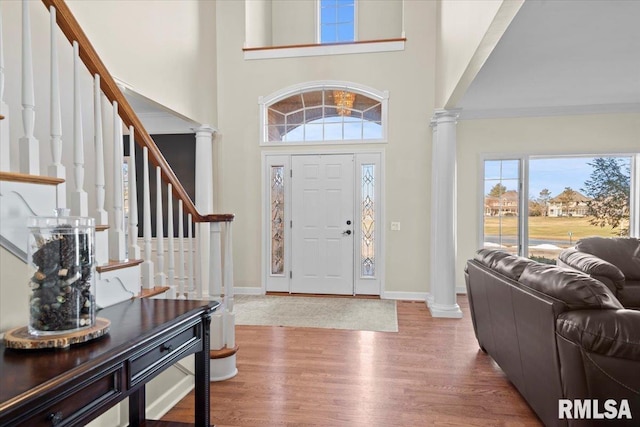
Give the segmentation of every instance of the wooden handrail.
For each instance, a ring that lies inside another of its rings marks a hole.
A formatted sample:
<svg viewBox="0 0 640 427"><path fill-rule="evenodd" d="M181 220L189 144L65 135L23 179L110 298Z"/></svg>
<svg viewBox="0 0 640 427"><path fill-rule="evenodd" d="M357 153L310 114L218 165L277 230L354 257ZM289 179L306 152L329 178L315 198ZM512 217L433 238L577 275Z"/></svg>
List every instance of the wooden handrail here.
<svg viewBox="0 0 640 427"><path fill-rule="evenodd" d="M148 148L151 162L161 168L162 177L165 182L172 184L173 193L176 198L183 201L183 208L192 215L194 222L224 222L233 221L234 214L201 214L198 210L155 143L144 127L126 98L118 87L115 81L100 58L64 0L41 0L48 9L52 6L56 9L56 22L70 43L78 41L80 58L92 75L100 74L100 88L110 102L117 101L119 114L126 127L133 126L135 130L135 140L138 145Z"/></svg>

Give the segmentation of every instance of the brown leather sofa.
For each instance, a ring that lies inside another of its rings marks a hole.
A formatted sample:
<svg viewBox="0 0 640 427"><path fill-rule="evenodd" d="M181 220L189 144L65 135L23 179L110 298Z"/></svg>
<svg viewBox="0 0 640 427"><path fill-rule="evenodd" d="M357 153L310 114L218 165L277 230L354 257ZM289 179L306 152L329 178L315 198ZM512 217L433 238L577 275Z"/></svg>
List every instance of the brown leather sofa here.
<svg viewBox="0 0 640 427"><path fill-rule="evenodd" d="M640 309L640 239L634 238L615 238L589 237L578 241L574 247L563 250L558 256L558 265L572 268L588 274L605 284L615 295L625 308Z"/></svg>
<svg viewBox="0 0 640 427"><path fill-rule="evenodd" d="M480 347L494 359L546 426L636 426L640 424L640 311L625 309L609 289L596 279L574 270L543 264L495 250L482 249L466 264L465 277L474 329ZM620 408L624 398L630 407L633 419L593 420L559 418L559 399L598 399L601 405L608 399L615 399Z"/></svg>

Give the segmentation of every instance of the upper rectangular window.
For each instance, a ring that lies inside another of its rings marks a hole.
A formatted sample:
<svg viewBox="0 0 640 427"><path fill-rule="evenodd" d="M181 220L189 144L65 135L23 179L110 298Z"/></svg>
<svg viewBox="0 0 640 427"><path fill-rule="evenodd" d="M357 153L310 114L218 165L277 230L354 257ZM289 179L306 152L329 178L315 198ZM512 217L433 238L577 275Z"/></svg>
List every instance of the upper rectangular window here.
<svg viewBox="0 0 640 427"><path fill-rule="evenodd" d="M356 26L355 21L356 15L355 10L356 4L356 0L319 0L319 43L337 43L352 42L356 40L355 31Z"/></svg>

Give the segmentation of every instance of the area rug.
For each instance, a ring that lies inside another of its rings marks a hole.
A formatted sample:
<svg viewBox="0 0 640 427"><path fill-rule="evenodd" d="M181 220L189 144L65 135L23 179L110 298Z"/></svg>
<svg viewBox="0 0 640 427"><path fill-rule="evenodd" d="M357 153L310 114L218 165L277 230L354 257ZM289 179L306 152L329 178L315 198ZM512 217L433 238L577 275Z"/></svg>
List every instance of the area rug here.
<svg viewBox="0 0 640 427"><path fill-rule="evenodd" d="M387 332L398 332L398 327L396 305L396 301L390 300L342 298L283 296L234 295L234 311L236 315L236 325L255 325L305 327Z"/></svg>

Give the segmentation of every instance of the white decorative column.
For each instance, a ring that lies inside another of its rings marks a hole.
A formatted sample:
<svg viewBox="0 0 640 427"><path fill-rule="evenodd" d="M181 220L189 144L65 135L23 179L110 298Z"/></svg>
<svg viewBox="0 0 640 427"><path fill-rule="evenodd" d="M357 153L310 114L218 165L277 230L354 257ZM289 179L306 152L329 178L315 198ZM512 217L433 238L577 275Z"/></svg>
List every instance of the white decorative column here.
<svg viewBox="0 0 640 427"><path fill-rule="evenodd" d="M196 207L201 214L213 213L213 173L212 169L213 141L213 135L215 131L210 125L203 125L196 129L196 155L195 176L196 174L195 203ZM198 223L198 249L197 253L199 258L199 273L197 276L201 282L196 284L197 292L196 298L209 299L211 284L211 241L210 237L211 229L211 224L207 223ZM218 294L216 300L220 300Z"/></svg>
<svg viewBox="0 0 640 427"><path fill-rule="evenodd" d="M432 119L431 124L433 135L431 204L432 207L431 218L430 278L431 294L426 302L433 317L461 318L462 313L456 301L455 270L456 246L456 128L458 112L450 110L437 110Z"/></svg>

